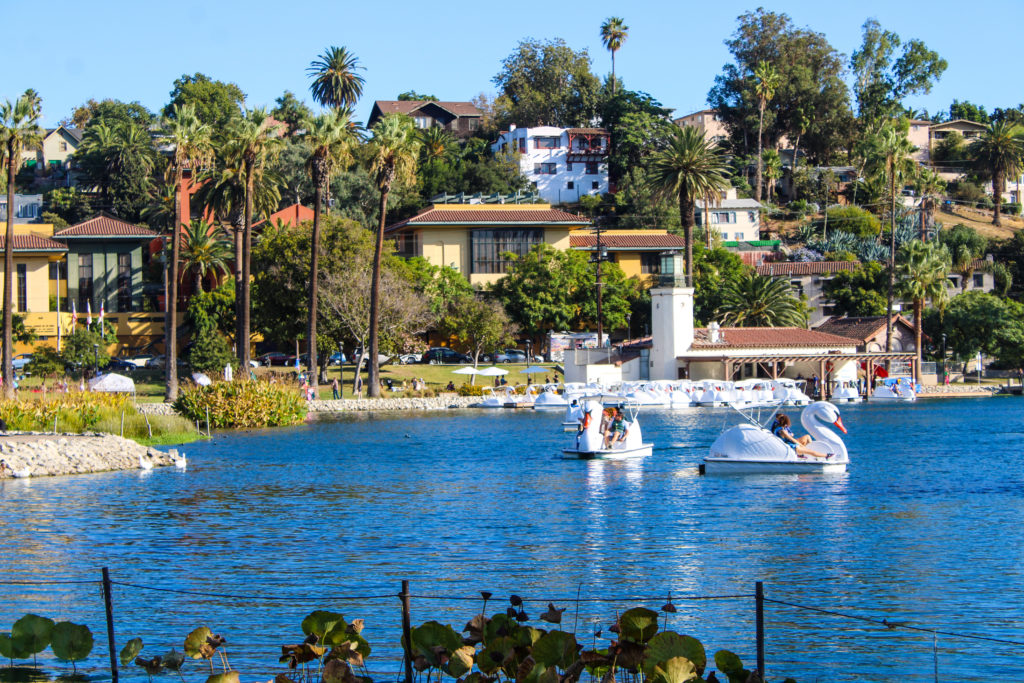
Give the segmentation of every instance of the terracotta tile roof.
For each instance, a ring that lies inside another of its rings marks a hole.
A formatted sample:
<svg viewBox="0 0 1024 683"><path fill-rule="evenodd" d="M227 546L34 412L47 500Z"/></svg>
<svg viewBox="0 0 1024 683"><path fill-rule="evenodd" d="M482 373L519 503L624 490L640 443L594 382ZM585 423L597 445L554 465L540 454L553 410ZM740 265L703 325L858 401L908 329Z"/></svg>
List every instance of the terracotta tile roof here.
<svg viewBox="0 0 1024 683"><path fill-rule="evenodd" d="M637 234L630 235L602 235L601 241L602 245L610 249L666 249L685 248L686 243L684 238L676 235L666 234L653 234L649 235ZM596 248L597 238L593 235L570 235L570 247L579 249Z"/></svg>
<svg viewBox="0 0 1024 683"><path fill-rule="evenodd" d="M841 346L849 347L856 345L851 338L807 329L792 327L721 327L720 332L720 342L710 343L710 334L707 328L698 328L694 330L695 336L691 350L704 350L750 348L802 347L826 347L833 348Z"/></svg>
<svg viewBox="0 0 1024 683"><path fill-rule="evenodd" d="M601 128L567 128L565 132L573 134L608 135L608 130Z"/></svg>
<svg viewBox="0 0 1024 683"><path fill-rule="evenodd" d="M395 113L409 114L429 104L433 104L442 108L456 116L481 117L481 111L471 102L435 101L431 100L409 101L387 101L379 100L374 103L382 114Z"/></svg>
<svg viewBox="0 0 1024 683"><path fill-rule="evenodd" d="M498 225L502 226L511 225L531 226L556 224L569 225L589 225L591 220L582 216L555 209L532 210L511 208L507 209L462 210L456 209L438 209L428 208L417 215L388 227L386 233L408 226L425 225L466 225L479 226Z"/></svg>
<svg viewBox="0 0 1024 683"><path fill-rule="evenodd" d="M105 215L101 215L83 222L55 232L54 237L62 238L71 237L93 237L97 236L112 237L129 237L152 238L158 237L158 234L148 229Z"/></svg>
<svg viewBox="0 0 1024 683"><path fill-rule="evenodd" d="M855 340L859 343L865 343L885 330L886 326L886 316L867 316L865 317L834 317L817 326L815 330L821 332L844 337ZM912 329L912 324L902 316L897 314L893 316L895 324L901 324Z"/></svg>
<svg viewBox="0 0 1024 683"><path fill-rule="evenodd" d="M779 262L767 263L757 266L758 275L779 276L810 275L829 274L856 270L861 264L856 261L821 261L817 262Z"/></svg>
<svg viewBox="0 0 1024 683"><path fill-rule="evenodd" d="M67 246L59 242L37 235L27 234L29 235L14 235L13 240L13 247L15 251L67 251ZM5 248L6 244L4 236L0 236L0 249Z"/></svg>

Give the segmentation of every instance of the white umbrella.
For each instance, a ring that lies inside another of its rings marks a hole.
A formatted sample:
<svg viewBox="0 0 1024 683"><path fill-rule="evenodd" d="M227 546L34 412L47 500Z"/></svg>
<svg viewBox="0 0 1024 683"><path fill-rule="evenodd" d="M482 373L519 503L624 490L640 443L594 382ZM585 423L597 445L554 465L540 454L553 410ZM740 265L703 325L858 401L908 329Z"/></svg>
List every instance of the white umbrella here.
<svg viewBox="0 0 1024 683"><path fill-rule="evenodd" d="M482 374L480 371L473 367L466 366L453 371L453 374L473 375L478 374Z"/></svg>
<svg viewBox="0 0 1024 683"><path fill-rule="evenodd" d="M532 365L520 370L521 373L527 374L531 374L546 373L551 372L551 368L547 368L540 366Z"/></svg>
<svg viewBox="0 0 1024 683"><path fill-rule="evenodd" d="M113 373L110 373L95 377L89 381L89 390L95 392L128 393L135 393L136 388L134 382L131 378L121 375Z"/></svg>
<svg viewBox="0 0 1024 683"><path fill-rule="evenodd" d="M509 374L509 371L505 369L499 368L495 366L491 366L479 371L478 375L479 374L483 376L497 376Z"/></svg>

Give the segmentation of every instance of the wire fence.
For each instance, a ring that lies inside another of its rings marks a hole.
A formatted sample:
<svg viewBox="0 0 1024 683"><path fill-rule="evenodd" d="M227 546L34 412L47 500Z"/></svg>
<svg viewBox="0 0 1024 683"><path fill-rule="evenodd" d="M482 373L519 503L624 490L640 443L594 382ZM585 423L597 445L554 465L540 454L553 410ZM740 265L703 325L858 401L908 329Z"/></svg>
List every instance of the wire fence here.
<svg viewBox="0 0 1024 683"><path fill-rule="evenodd" d="M200 614L209 619L212 602L218 605L216 616L221 624L255 609L260 612L259 632L242 630L241 640L231 637L232 661L243 661L245 677L272 677L286 670L285 665L268 666L273 660L267 656L281 650L279 633L291 633L297 643L303 638L298 627L301 617L314 610L343 604L361 612L372 608L379 616L393 611L397 625L399 613L407 635L409 623L417 624L438 617L439 611L449 618L481 613L481 605L500 605L504 599L485 592L475 594L414 592L403 582L402 591L306 594L294 586L282 586L279 592L204 591L111 578L105 567L99 579L0 579L8 603L16 602L28 607L57 603L58 619L70 616L85 621L93 631L95 648L84 670L90 678L118 681L120 676L142 680L143 670L135 666L125 670L120 667L119 650L141 625L138 616L121 620L119 607L146 605L146 595L158 594L189 599L175 608L177 620L184 623ZM806 604L767 595L760 581L751 593L650 595L641 593L610 596L555 595L529 598L530 606L555 605L566 609L566 622L572 614L572 631L583 645L616 637L604 631L619 610L637 606L653 606L667 622L692 627L700 621L674 615L676 603L735 602L731 610L739 626L734 634L745 643L729 643L738 651L752 654L749 668L762 671L785 668L797 653L783 652L766 662L766 634L789 623L794 614L817 619L817 628L827 627L833 622L847 622L866 650L881 637L894 632L931 636L929 643L901 641L901 647L930 648L935 664L934 680L938 681L940 656L954 656L956 651L949 648L948 641L982 642L1002 646L1016 657L1024 656L1024 638L1020 638L935 627L901 614L872 615ZM403 645L370 640L374 648L373 663L367 671L375 680L406 680ZM161 634L155 624L161 621L155 613L147 631L150 638ZM281 615L269 610L282 607ZM592 614L597 609L604 618Z"/></svg>

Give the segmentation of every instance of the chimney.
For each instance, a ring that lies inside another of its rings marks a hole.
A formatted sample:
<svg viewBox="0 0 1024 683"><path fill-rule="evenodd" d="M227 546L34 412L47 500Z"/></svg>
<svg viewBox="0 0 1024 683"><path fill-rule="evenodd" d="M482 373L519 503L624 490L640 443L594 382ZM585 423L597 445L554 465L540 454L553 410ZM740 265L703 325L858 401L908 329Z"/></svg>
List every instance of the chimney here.
<svg viewBox="0 0 1024 683"><path fill-rule="evenodd" d="M708 327L709 331L709 341L712 343L720 343L720 325L716 322L712 321Z"/></svg>
<svg viewBox="0 0 1024 683"><path fill-rule="evenodd" d="M514 124L510 124L509 127L509 131L510 133L516 130L516 125Z"/></svg>

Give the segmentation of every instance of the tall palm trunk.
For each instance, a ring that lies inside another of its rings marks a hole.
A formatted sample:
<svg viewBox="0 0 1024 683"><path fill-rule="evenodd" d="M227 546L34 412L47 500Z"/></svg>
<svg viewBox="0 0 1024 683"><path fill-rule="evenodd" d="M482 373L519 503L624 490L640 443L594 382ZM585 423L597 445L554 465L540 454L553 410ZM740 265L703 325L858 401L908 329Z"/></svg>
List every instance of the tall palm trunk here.
<svg viewBox="0 0 1024 683"><path fill-rule="evenodd" d="M318 391L317 324L318 294L318 270L322 191L323 183L319 178L314 190L314 208L313 227L311 240L309 302L308 340L309 344L309 381L315 391Z"/></svg>
<svg viewBox="0 0 1024 683"><path fill-rule="evenodd" d="M395 171L394 166L390 165L382 172L379 224L376 243L372 275L369 331L370 329L369 397L379 397L380 391L378 350L379 346L379 301L380 275L383 245L383 234L386 222L386 210L388 197L393 180Z"/></svg>
<svg viewBox="0 0 1024 683"><path fill-rule="evenodd" d="M251 235L253 204L254 184L253 161L247 159L245 163L246 173L246 183L242 249L242 301L240 333L239 341L241 352L240 358L242 367L246 372L249 368L250 356L250 325L251 307L250 303L251 289L250 285L251 251Z"/></svg>
<svg viewBox="0 0 1024 683"><path fill-rule="evenodd" d="M892 334L893 326L892 322L894 301L895 273L895 253L896 249L895 226L896 201L895 188L895 172L894 165L890 165L891 212L890 219L890 248L888 282L887 309L886 334L886 352L892 352Z"/></svg>
<svg viewBox="0 0 1024 683"><path fill-rule="evenodd" d="M759 122L757 148L757 155L756 170L754 190L754 199L759 202L761 199L762 169L762 156L763 148L762 144L763 130L763 122L765 107L765 102L762 101L759 112Z"/></svg>
<svg viewBox="0 0 1024 683"><path fill-rule="evenodd" d="M924 300L915 298L913 303L914 307L914 325L915 343L916 361L914 371L915 380L919 385L922 381L921 371L922 349L922 321Z"/></svg>
<svg viewBox="0 0 1024 683"><path fill-rule="evenodd" d="M168 323L166 331L166 342L165 367L166 387L165 402L172 402L176 400L178 392L177 357L177 321L180 247L181 239L181 198L180 193L186 191L183 185L183 171L179 163L175 173L176 185L179 194L175 202L172 236L171 260L168 278L167 307L168 311Z"/></svg>
<svg viewBox="0 0 1024 683"><path fill-rule="evenodd" d="M612 97L614 97L616 93L616 88L615 65L615 50L611 50L612 70Z"/></svg>
<svg viewBox="0 0 1024 683"><path fill-rule="evenodd" d="M994 214L992 223L997 226L1001 226L1001 202L1003 187L1004 175L1002 171L997 169L993 173L992 183L993 187Z"/></svg>
<svg viewBox="0 0 1024 683"><path fill-rule="evenodd" d="M13 338L13 275L14 269L13 254L14 195L15 191L17 159L21 159L19 145L13 140L9 140L7 146L8 171L7 188L7 217L4 253L3 333L2 347L3 396L8 399L14 399L12 354Z"/></svg>
<svg viewBox="0 0 1024 683"><path fill-rule="evenodd" d="M680 217L684 233L684 237L686 253L686 286L692 287L693 279L693 227L695 222L694 211L695 203L693 199L680 191L679 202ZM709 230L711 226L707 225L704 229Z"/></svg>
<svg viewBox="0 0 1024 683"><path fill-rule="evenodd" d="M203 276L201 271L197 268L194 279L194 286L193 295L195 295L203 292Z"/></svg>
<svg viewBox="0 0 1024 683"><path fill-rule="evenodd" d="M242 241L244 230L244 225L242 221L236 220L233 227L234 257L234 276L235 282L234 286L235 298L235 336L236 356L241 363L243 358L242 345L242 290Z"/></svg>

